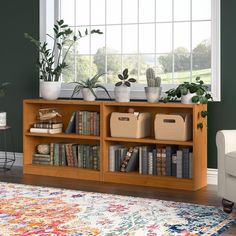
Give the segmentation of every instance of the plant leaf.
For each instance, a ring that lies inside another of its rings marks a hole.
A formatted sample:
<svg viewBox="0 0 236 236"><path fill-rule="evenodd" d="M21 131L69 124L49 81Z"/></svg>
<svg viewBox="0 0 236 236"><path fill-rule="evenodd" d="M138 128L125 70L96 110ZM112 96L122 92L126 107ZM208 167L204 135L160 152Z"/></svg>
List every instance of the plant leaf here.
<svg viewBox="0 0 236 236"><path fill-rule="evenodd" d="M130 82L126 81L125 82L124 84L128 87L132 86L131 85Z"/></svg>
<svg viewBox="0 0 236 236"><path fill-rule="evenodd" d="M136 82L136 79L132 78L128 79L128 81L132 83Z"/></svg>
<svg viewBox="0 0 236 236"><path fill-rule="evenodd" d="M120 74L118 74L118 78L121 80L124 80L124 77Z"/></svg>
<svg viewBox="0 0 236 236"><path fill-rule="evenodd" d="M115 85L116 87L117 85L117 87L122 85L122 84L121 80L119 83L118 81Z"/></svg>
<svg viewBox="0 0 236 236"><path fill-rule="evenodd" d="M110 95L106 88L103 86L99 84L97 84L95 88L102 88L107 94L110 99L111 99Z"/></svg>

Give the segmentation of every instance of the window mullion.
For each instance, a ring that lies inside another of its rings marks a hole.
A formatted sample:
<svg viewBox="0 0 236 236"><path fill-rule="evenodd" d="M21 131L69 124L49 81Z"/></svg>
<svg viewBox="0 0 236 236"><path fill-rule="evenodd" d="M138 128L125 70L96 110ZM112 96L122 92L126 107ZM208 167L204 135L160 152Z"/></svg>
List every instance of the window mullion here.
<svg viewBox="0 0 236 236"><path fill-rule="evenodd" d="M192 43L193 36L192 34L193 30L192 32L192 0L190 0L190 82L192 82L193 78L192 79L193 73L193 51L191 50L193 50L192 46L193 48Z"/></svg>
<svg viewBox="0 0 236 236"><path fill-rule="evenodd" d="M174 49L174 45L175 47L174 42L174 0L172 0L172 84L174 84L174 77L175 69L174 71L175 64Z"/></svg>

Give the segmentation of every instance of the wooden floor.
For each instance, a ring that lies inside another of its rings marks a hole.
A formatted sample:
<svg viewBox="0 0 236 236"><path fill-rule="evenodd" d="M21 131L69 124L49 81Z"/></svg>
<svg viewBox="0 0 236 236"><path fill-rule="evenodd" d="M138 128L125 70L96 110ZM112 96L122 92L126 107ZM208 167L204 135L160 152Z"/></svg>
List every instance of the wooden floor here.
<svg viewBox="0 0 236 236"><path fill-rule="evenodd" d="M185 202L221 207L221 199L217 195L216 190L216 186L212 185L208 185L207 187L195 192L187 191L176 190L172 190L157 188L146 187L117 184L103 183L92 181L82 181L71 179L58 178L41 176L31 175L23 175L21 168L15 168L10 171L5 172L0 170L0 181L6 182L21 183L25 184L42 186L55 187L70 189L80 190L93 192L110 193L115 194L150 198L166 200ZM220 235L224 236L236 236L236 225L233 225L230 229ZM234 207L234 213L236 210Z"/></svg>

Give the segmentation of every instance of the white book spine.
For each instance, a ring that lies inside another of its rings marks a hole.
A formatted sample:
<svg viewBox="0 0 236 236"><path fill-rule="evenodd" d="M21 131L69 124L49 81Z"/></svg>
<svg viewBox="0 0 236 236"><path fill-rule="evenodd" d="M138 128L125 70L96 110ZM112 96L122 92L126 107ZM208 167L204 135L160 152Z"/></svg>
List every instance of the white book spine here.
<svg viewBox="0 0 236 236"><path fill-rule="evenodd" d="M177 164L176 177L179 178L183 178L182 173L182 164L183 154L182 150L177 150L176 154L177 158Z"/></svg>

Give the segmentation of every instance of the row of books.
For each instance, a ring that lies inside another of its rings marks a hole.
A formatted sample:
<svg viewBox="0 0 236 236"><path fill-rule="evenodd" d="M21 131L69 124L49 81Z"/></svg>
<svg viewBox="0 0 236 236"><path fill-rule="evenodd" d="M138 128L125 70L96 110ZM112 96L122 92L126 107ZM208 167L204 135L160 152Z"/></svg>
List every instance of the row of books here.
<svg viewBox="0 0 236 236"><path fill-rule="evenodd" d="M61 122L35 122L34 124L33 122L31 129L30 127L30 132L33 133L47 133L52 134L61 133L63 128L63 123Z"/></svg>
<svg viewBox="0 0 236 236"><path fill-rule="evenodd" d="M65 133L75 133L83 135L94 135L98 136L100 132L100 113L95 111L78 110L78 111L73 112L67 127L65 131Z"/></svg>
<svg viewBox="0 0 236 236"><path fill-rule="evenodd" d="M191 152L190 148L180 148L177 146L167 146L164 148L157 148L153 146L149 145L145 146L139 146L131 147L127 148L121 145L109 145L109 171L119 171L124 172L137 171L141 174L146 175L171 176L179 178L192 178L193 153Z"/></svg>
<svg viewBox="0 0 236 236"><path fill-rule="evenodd" d="M68 166L81 168L85 168L97 170L100 170L100 146L98 145L79 144L71 143L50 143L50 152L47 154L43 154L37 153L33 154L33 160L32 158L34 164L42 164L60 166Z"/></svg>

